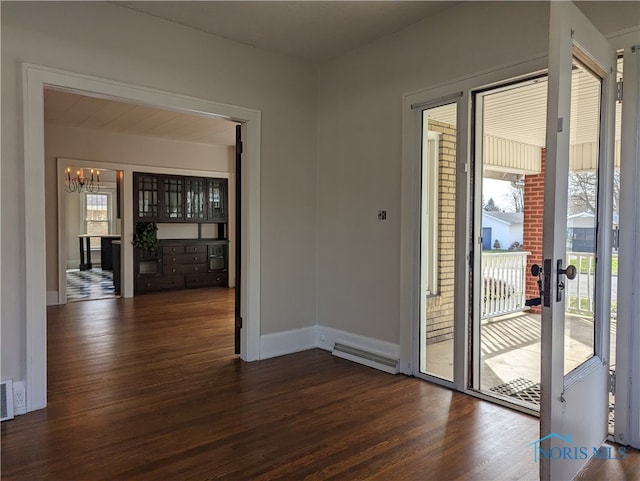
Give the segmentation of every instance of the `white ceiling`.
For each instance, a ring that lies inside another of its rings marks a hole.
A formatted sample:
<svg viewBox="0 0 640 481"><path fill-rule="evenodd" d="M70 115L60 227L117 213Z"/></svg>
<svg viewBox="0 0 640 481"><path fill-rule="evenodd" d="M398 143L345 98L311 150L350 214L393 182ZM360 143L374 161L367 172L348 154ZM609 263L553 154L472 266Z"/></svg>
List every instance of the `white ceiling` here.
<svg viewBox="0 0 640 481"><path fill-rule="evenodd" d="M115 4L251 46L315 62L325 61L402 29L427 17L460 3L451 1L186 1L119 1Z"/></svg>
<svg viewBox="0 0 640 481"><path fill-rule="evenodd" d="M208 117L160 109L112 100L86 96L48 88L44 92L45 122L54 124L98 130L116 133L146 136L176 140L231 146L235 144L235 122L219 118Z"/></svg>
<svg viewBox="0 0 640 481"><path fill-rule="evenodd" d="M461 2L433 1L236 1L151 1L113 2L118 6L139 11L260 48L315 61L326 60L401 29L420 20ZM46 89L45 94L45 120L50 123L122 133L232 146L235 142L235 124L226 120L164 110L98 98L88 97L58 90ZM528 87L487 97L485 132L491 135L540 146L544 145L546 94L546 81ZM579 2L586 15L597 17L605 2ZM594 112L597 106L592 103L581 110L581 116ZM581 132L593 138L593 126Z"/></svg>

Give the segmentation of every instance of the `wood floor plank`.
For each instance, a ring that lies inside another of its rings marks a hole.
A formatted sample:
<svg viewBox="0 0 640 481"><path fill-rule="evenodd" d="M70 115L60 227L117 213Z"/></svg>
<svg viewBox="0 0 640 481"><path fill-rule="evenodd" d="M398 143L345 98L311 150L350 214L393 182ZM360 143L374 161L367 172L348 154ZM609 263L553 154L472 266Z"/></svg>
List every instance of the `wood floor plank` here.
<svg viewBox="0 0 640 481"><path fill-rule="evenodd" d="M327 351L313 350L253 363L244 363L233 354L233 290L203 289L119 299L84 302L48 308L48 408L2 423L2 480L15 480L259 480L432 480L436 481L537 480L538 468L527 445L538 437L538 419L406 376L394 376L331 356ZM640 454L634 452L623 462L592 463L580 480L620 479L640 481Z"/></svg>

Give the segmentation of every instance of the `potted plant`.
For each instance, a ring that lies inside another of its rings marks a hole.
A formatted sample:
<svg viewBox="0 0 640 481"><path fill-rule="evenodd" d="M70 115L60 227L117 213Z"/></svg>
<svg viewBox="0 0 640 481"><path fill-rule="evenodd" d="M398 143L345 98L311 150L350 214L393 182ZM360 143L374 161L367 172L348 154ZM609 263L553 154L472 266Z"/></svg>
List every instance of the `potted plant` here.
<svg viewBox="0 0 640 481"><path fill-rule="evenodd" d="M137 222L136 225L132 243L136 247L147 253L151 257L156 257L158 243L157 234L158 229L156 223L152 222Z"/></svg>

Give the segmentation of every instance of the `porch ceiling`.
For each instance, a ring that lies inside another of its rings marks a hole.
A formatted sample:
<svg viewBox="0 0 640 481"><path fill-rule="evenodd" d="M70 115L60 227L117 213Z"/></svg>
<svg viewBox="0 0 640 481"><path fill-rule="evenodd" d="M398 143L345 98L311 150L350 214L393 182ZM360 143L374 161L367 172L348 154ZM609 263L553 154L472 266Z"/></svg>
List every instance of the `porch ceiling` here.
<svg viewBox="0 0 640 481"><path fill-rule="evenodd" d="M547 88L548 84L546 77L532 81L527 85L520 84L485 95L484 133L491 136L539 147L545 146ZM571 144L581 144L592 143L597 135L597 124L592 121L598 109L597 95L591 95L594 90L592 78L582 70L574 70L572 86L573 91L582 93L573 100L572 109L576 114L572 117L572 123L580 125L580 132L572 132ZM435 119L455 125L455 112L445 107L433 109L429 112ZM618 139L621 116L621 106L618 102L616 106L616 133ZM622 64L621 59L618 63L618 72L622 75Z"/></svg>

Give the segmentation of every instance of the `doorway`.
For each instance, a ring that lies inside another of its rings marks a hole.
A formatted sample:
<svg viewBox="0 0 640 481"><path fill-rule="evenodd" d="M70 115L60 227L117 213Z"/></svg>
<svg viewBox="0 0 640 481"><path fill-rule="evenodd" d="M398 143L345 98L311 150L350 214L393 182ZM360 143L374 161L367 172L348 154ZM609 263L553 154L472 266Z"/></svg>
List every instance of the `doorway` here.
<svg viewBox="0 0 640 481"><path fill-rule="evenodd" d="M59 242L63 247L58 254L60 274L59 279L60 299L69 302L113 298L120 295L120 262L122 222L120 198L122 171L98 168L99 164L86 163L93 167L76 166L74 161L73 169L68 162L64 168L63 180L57 183L59 204L58 209L65 211L58 213L59 228ZM58 164L64 164L63 159L58 159Z"/></svg>
<svg viewBox="0 0 640 481"><path fill-rule="evenodd" d="M247 166L243 171L243 209L242 213L243 233L251 230L251 237L244 235L241 239L243 262L241 288L245 294L240 305L244 321L241 331L241 358L249 361L259 359L260 306L260 112L252 110L155 90L37 66L29 65L24 68L25 86L24 90L25 138L34 140L25 141L25 172L41 172L44 168L44 101L42 93L47 86L69 91L79 91L103 98L116 98L138 105L150 105L176 112L194 112L209 117L221 117L242 123L243 137L247 139L243 156ZM26 274L28 286L26 303L27 335L27 368L26 372L27 390L30 394L27 399L27 412L46 407L46 279L41 273L46 261L45 222L45 188L32 190L25 206L25 215L31 220L26 227ZM133 292L133 264L132 253L123 248L123 297L130 297ZM125 218L123 226L123 238L128 239L133 235L133 222ZM133 192L131 182L123 184L123 200L132 199ZM122 168L126 175L132 174L132 168ZM109 164L104 167L117 167Z"/></svg>
<svg viewBox="0 0 640 481"><path fill-rule="evenodd" d="M473 92L475 128L474 157L475 162L474 201L474 254L472 302L473 319L471 387L484 394L535 412L540 405L540 306L527 306L527 299L539 297L537 279L530 275L531 266L542 261L542 234L547 81L544 75Z"/></svg>
<svg viewBox="0 0 640 481"><path fill-rule="evenodd" d="M541 307L537 302L540 297L541 277L531 275L534 264L542 267L545 147L545 131L547 80L545 75L476 92L474 96L476 128L475 157L477 178L475 195L478 241L475 281L473 363L471 386L481 392L523 408L538 411L540 407L540 375ZM574 129L571 142L568 181L567 262L578 267L577 279L566 281L565 373L570 372L593 352L594 335L597 195L599 182L596 151L598 130L598 99L599 83L581 65L576 65L572 75L573 105L571 122ZM615 339L617 308L617 248L614 242L612 256L611 285L611 345L612 373L615 373ZM619 196L619 127L616 131L616 164L614 173L613 226L617 230ZM614 397L611 393L609 427L613 429ZM620 124L621 107L619 103L616 110L616 126Z"/></svg>

